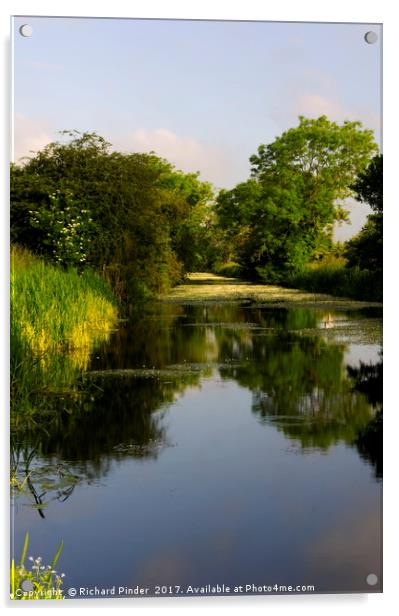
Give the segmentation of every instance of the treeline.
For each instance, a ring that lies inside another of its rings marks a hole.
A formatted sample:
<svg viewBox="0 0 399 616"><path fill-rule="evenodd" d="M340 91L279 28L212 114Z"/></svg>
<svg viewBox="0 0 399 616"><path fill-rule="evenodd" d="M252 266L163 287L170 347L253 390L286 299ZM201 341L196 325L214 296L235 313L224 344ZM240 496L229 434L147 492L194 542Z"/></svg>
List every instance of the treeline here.
<svg viewBox="0 0 399 616"><path fill-rule="evenodd" d="M11 166L11 240L64 267L74 267L80 270L91 268L100 272L110 283L119 300L160 292L181 280L186 270L210 268L218 252L218 235L214 233L215 219L212 203L214 196L210 183L200 181L196 173L186 174L176 170L170 163L154 154L128 154L112 151L109 143L95 133L66 132L67 141L51 143L24 164Z"/></svg>
<svg viewBox="0 0 399 616"><path fill-rule="evenodd" d="M200 180L198 173L183 173L155 154L115 152L103 138L94 133L65 132L66 140L50 144L22 165L11 165L11 240L64 267L72 266L80 270L92 268L108 280L118 298L128 304L132 298L158 293L183 280L186 272L207 270L258 280L363 299L380 299L382 292L382 160L371 130L364 129L360 122L334 123L323 116L317 119L300 118L298 126L288 130L268 145L261 145L250 159L251 173L249 179L230 190L221 190L216 196L211 185ZM336 221L346 221L345 199L351 196L370 205L374 212L361 232L344 245L333 243L333 228Z"/></svg>
<svg viewBox="0 0 399 616"><path fill-rule="evenodd" d="M230 265L220 271L262 280L267 283L275 283L363 299L381 299L382 291L382 157L379 153L371 130L363 129L360 123L346 121L340 126L323 116L315 120L300 117L299 126L288 130L269 145L260 145L257 153L251 157L251 177L231 190L219 192L216 207L219 222L228 240L230 253ZM333 223L348 220L344 199L353 197L370 205L373 211L361 232L344 245L333 243Z"/></svg>

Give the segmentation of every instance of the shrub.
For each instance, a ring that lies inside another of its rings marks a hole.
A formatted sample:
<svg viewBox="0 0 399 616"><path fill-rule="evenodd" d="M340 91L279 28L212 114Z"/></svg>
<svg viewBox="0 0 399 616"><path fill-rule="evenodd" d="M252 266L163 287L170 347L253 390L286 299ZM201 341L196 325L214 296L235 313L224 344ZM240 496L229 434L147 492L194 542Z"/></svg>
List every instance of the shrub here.
<svg viewBox="0 0 399 616"><path fill-rule="evenodd" d="M221 264L215 265L214 269L214 273L224 276L229 277L240 277L243 273L242 268L238 263L232 261Z"/></svg>

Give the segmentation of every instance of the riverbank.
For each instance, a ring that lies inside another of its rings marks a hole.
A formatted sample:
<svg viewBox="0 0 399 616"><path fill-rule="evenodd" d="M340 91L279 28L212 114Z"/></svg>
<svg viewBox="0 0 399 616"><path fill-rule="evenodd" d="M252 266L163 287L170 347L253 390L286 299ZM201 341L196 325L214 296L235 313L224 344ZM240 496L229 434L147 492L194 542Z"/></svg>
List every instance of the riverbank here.
<svg viewBox="0 0 399 616"><path fill-rule="evenodd" d="M95 272L87 271L81 274L73 267L67 270L47 263L27 250L13 246L11 256L11 336L10 340L11 362L11 422L13 428L28 416L36 416L42 406L46 407L46 395L70 389L77 375L87 367L92 352L100 342L107 340L117 321L117 305L107 284Z"/></svg>
<svg viewBox="0 0 399 616"><path fill-rule="evenodd" d="M337 297L327 294L315 293L292 288L288 288L272 285L261 284L218 275L211 273L189 273L186 280L183 284L175 287L169 292L159 297L162 302L188 304L224 302L235 302L264 305L272 305L276 307L281 307L293 305L307 307L332 307L345 309L356 308L364 306L382 306L380 302L366 302Z"/></svg>

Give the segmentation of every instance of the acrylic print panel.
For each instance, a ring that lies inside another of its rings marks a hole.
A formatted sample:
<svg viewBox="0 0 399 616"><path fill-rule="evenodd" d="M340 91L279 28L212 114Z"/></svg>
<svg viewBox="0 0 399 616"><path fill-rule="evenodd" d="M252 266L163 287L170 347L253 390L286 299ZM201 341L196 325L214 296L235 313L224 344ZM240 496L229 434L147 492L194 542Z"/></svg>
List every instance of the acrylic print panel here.
<svg viewBox="0 0 399 616"><path fill-rule="evenodd" d="M379 24L246 22L19 17L13 18L14 158L11 174L12 293L11 364L12 598L113 598L382 592L382 440L381 251L382 241L381 60L382 28Z"/></svg>

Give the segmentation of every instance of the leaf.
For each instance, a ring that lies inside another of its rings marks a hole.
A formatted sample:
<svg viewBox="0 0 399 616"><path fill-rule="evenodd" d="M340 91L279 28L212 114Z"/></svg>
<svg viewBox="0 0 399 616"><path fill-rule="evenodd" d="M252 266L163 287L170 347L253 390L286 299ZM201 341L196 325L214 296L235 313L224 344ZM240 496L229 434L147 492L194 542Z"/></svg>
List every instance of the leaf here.
<svg viewBox="0 0 399 616"><path fill-rule="evenodd" d="M20 564L20 566L23 566L25 561L26 556L29 543L29 532L26 532L23 548L21 555Z"/></svg>
<svg viewBox="0 0 399 616"><path fill-rule="evenodd" d="M63 548L63 540L61 540L60 544L52 562L51 567L53 570L60 556L61 552Z"/></svg>

